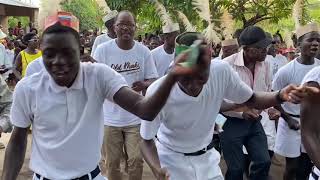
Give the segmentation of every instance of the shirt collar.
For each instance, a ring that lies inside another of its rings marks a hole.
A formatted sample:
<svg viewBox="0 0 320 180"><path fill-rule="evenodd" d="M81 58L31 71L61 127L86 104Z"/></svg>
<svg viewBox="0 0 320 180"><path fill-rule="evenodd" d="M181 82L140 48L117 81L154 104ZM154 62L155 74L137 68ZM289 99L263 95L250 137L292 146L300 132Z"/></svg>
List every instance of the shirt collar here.
<svg viewBox="0 0 320 180"><path fill-rule="evenodd" d="M57 84L56 83L51 76L47 71L46 69L45 71L49 78L49 85L53 90L54 92L59 93L65 91L69 89L74 90L78 89L78 90L83 88L83 69L81 63L80 64L79 71L75 80L70 88L68 88L64 86L60 86Z"/></svg>
<svg viewBox="0 0 320 180"><path fill-rule="evenodd" d="M240 50L239 54L238 52L235 58L234 65L239 66L245 66L244 63L244 53L243 49L241 50Z"/></svg>

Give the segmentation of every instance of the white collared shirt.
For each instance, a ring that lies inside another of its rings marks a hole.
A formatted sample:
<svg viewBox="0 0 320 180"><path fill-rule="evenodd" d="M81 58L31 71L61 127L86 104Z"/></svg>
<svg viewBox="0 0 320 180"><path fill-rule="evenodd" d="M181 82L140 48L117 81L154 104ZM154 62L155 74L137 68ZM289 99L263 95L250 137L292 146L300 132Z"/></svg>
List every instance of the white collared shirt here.
<svg viewBox="0 0 320 180"><path fill-rule="evenodd" d="M245 84L226 62L220 61L212 61L210 75L207 83L203 87L202 91L197 97L193 97L186 94L181 90L178 84L174 86L168 99L166 104L161 111L155 120L151 122L146 121L142 121L140 133L142 138L148 140L153 139L157 134L159 141L168 148L176 152L187 153L198 151L208 146L212 139L214 124L220 109L221 104L224 98L229 99L239 104L241 104L249 100L253 94L252 90ZM147 91L147 96L154 93L160 86L164 79L164 76L152 84Z"/></svg>
<svg viewBox="0 0 320 180"><path fill-rule="evenodd" d="M31 75L39 72L43 70L44 69L45 69L43 61L42 56L38 58L33 61L28 65L26 71L26 75L24 76L31 76Z"/></svg>
<svg viewBox="0 0 320 180"><path fill-rule="evenodd" d="M23 128L28 128L32 123L32 149L30 161L30 169L35 172L49 179L70 179L82 176L90 172L95 169L99 162L103 137L103 103L105 99L112 101L115 93L122 87L127 86L123 77L119 74L104 64L81 63L80 70L76 79L70 88L58 86L45 69L40 72L28 77L23 78L17 85L14 92L11 114L12 125Z"/></svg>

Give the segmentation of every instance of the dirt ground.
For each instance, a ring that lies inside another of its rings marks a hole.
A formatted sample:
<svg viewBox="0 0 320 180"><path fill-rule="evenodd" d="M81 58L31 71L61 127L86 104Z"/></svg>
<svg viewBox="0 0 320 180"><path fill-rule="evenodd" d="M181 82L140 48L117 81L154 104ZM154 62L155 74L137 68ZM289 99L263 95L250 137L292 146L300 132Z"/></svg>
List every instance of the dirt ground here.
<svg viewBox="0 0 320 180"><path fill-rule="evenodd" d="M270 180L281 180L283 175L284 162L284 158L276 155L273 159L273 160L270 172ZM28 139L28 146L26 156L23 167L17 180L31 180L32 178L33 173L29 170L28 166L30 158L30 154L31 148L30 149L31 140L31 136L29 136ZM153 180L156 178L154 178L150 169L147 165L146 163L145 163L143 175L143 180ZM5 153L5 149L1 150L0 151L0 174L2 174L4 157ZM7 145L8 142L10 137L10 134L2 134L0 141L6 145ZM222 160L221 164L221 168L224 173L226 171L226 167L224 161ZM127 180L127 178L125 174L122 176L124 176L123 180Z"/></svg>

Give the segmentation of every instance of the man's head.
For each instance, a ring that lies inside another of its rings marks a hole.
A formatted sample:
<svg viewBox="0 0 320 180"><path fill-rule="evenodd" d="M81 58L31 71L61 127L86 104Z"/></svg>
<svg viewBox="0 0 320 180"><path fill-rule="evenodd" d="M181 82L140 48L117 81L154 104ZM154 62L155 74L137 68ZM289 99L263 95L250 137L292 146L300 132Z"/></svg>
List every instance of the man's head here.
<svg viewBox="0 0 320 180"><path fill-rule="evenodd" d="M222 50L223 54L222 53L222 58L225 58L234 54L238 52L239 48L239 46L237 40L238 39L230 39L222 41L221 46L222 46Z"/></svg>
<svg viewBox="0 0 320 180"><path fill-rule="evenodd" d="M267 49L267 54L270 55L274 57L276 56L277 52L275 44L270 44Z"/></svg>
<svg viewBox="0 0 320 180"><path fill-rule="evenodd" d="M18 28L19 28L23 27L22 26L21 22L18 22L18 26L17 24Z"/></svg>
<svg viewBox="0 0 320 180"><path fill-rule="evenodd" d="M162 30L163 28L163 33L162 37L166 46L169 47L170 47L174 48L175 46L175 40L178 35L179 35L180 27L179 29L179 25L178 23L174 23L172 24L168 24L164 26L163 26Z"/></svg>
<svg viewBox="0 0 320 180"><path fill-rule="evenodd" d="M41 49L43 53L43 60L45 67L50 75L53 79L59 86L63 86L70 87L73 83L79 71L80 65L80 38L78 33L73 29L69 27L63 26L59 23L57 23L52 26L48 27L43 33L41 41Z"/></svg>
<svg viewBox="0 0 320 180"><path fill-rule="evenodd" d="M136 24L135 19L132 13L128 11L122 11L117 15L114 27L117 37L118 40L121 41L126 41L126 42L135 40L134 39L134 35L136 30Z"/></svg>
<svg viewBox="0 0 320 180"><path fill-rule="evenodd" d="M8 28L8 32L10 36L12 36L14 31L13 32L13 28Z"/></svg>
<svg viewBox="0 0 320 180"><path fill-rule="evenodd" d="M320 48L320 29L317 24L309 24L307 25L302 27L298 29L297 30L297 34L298 42L297 44L301 52L301 55L304 56L312 58L314 58L317 54Z"/></svg>
<svg viewBox="0 0 320 180"><path fill-rule="evenodd" d="M154 35L150 37L149 49L152 50L156 48L160 45L159 38L156 36Z"/></svg>
<svg viewBox="0 0 320 180"><path fill-rule="evenodd" d="M31 28L30 31L31 33L38 34L38 30L35 28Z"/></svg>
<svg viewBox="0 0 320 180"><path fill-rule="evenodd" d="M267 55L267 47L271 44L272 40L266 36L266 34L262 28L255 26L250 26L243 30L243 31L240 36L239 40L241 45L242 45L244 52L245 59L246 61L255 62L260 62L264 61Z"/></svg>
<svg viewBox="0 0 320 180"><path fill-rule="evenodd" d="M204 87L203 86L208 80L210 72L211 59L211 55L210 48L207 43L206 45L205 38L199 33L183 33L176 38L176 48L179 48L179 46L191 46L195 40L200 40L204 41L200 48L200 54L197 63L202 70L201 72L195 75L182 77L178 80L181 85L190 93L195 92L200 88ZM177 49L176 52L177 54Z"/></svg>
<svg viewBox="0 0 320 180"><path fill-rule="evenodd" d="M21 37L25 35L25 33L23 29L20 29L18 33L18 37L19 36Z"/></svg>
<svg viewBox="0 0 320 180"><path fill-rule="evenodd" d="M37 34L33 33L26 33L28 34L24 35L22 41L23 39L23 43L27 45L28 47L29 48L34 50L38 48L39 46L39 36L38 38Z"/></svg>
<svg viewBox="0 0 320 180"><path fill-rule="evenodd" d="M110 12L103 18L103 21L105 25L108 30L109 35L114 36L111 38L115 38L116 36L114 29L114 27L115 19L118 14L119 13L115 10Z"/></svg>

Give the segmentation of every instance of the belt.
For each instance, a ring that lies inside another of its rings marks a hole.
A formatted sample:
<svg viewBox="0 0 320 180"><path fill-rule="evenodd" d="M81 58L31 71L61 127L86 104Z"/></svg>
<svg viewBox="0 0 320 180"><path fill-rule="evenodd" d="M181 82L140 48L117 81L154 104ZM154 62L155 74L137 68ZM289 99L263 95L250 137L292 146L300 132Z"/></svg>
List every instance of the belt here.
<svg viewBox="0 0 320 180"><path fill-rule="evenodd" d="M101 172L99 167L97 166L94 170L90 172L91 178L92 179L93 179L99 175L100 173ZM85 175L78 178L70 179L73 180L90 180L90 178L88 174ZM42 179L40 178L43 177L43 180L51 180L47 178L45 178L42 176L36 173L35 174L38 179Z"/></svg>
<svg viewBox="0 0 320 180"><path fill-rule="evenodd" d="M213 140L209 145L201 150L197 151L198 152L188 153L184 153L185 156L198 156L204 154L208 151L212 149L213 147L214 149L214 145Z"/></svg>
<svg viewBox="0 0 320 180"><path fill-rule="evenodd" d="M288 113L287 113L289 116L297 118L300 118L300 115L296 115Z"/></svg>

